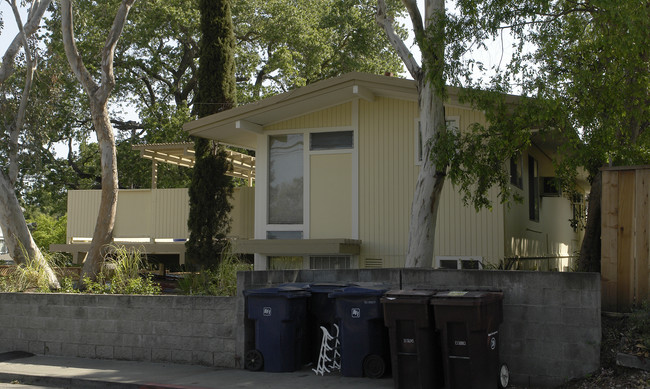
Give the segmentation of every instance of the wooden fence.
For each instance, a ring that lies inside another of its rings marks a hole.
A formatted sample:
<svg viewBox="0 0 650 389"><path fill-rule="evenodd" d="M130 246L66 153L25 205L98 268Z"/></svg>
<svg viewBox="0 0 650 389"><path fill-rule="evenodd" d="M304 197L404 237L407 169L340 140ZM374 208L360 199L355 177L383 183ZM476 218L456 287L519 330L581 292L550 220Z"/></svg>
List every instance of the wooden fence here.
<svg viewBox="0 0 650 389"><path fill-rule="evenodd" d="M605 311L627 311L634 306L650 300L650 206L649 202L650 188L650 166L622 167L604 169L602 173L601 232L601 252L602 308Z"/></svg>

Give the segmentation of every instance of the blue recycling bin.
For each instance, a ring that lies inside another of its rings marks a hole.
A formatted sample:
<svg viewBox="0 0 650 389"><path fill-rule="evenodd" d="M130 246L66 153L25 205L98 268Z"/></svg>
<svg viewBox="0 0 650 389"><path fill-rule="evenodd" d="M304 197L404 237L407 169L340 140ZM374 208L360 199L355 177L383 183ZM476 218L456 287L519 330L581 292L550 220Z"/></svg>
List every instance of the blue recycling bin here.
<svg viewBox="0 0 650 389"><path fill-rule="evenodd" d="M255 371L263 369L268 372L290 372L300 369L302 365L305 345L305 335L307 304L310 293L302 288L286 286L268 288L243 291L247 299L248 318L255 321L255 350L247 350L245 357L245 368Z"/></svg>
<svg viewBox="0 0 650 389"><path fill-rule="evenodd" d="M389 370L390 364L387 329L384 325L382 305L379 300L388 289L368 288L352 286L331 292L328 296L335 299L336 316L340 327L341 371L342 375L350 377L359 377L364 376L374 378L380 378Z"/></svg>

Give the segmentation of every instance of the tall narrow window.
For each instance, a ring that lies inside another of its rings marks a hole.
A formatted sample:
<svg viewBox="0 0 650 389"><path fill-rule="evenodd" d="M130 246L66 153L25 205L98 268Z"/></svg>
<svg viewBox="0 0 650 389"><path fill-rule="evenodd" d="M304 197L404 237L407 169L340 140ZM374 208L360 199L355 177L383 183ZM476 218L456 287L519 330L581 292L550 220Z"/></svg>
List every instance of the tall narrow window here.
<svg viewBox="0 0 650 389"><path fill-rule="evenodd" d="M523 164L522 155L518 154L510 158L510 183L516 186L521 189L523 189L523 176L522 172L523 168Z"/></svg>
<svg viewBox="0 0 650 389"><path fill-rule="evenodd" d="M268 224L303 224L303 165L304 161L303 146L303 134L291 134L289 135L278 135L269 137L269 159Z"/></svg>
<svg viewBox="0 0 650 389"><path fill-rule="evenodd" d="M528 168L529 200L529 219L533 221L539 222L539 215L540 201L539 190L538 167L537 161L533 157L529 156L528 159Z"/></svg>

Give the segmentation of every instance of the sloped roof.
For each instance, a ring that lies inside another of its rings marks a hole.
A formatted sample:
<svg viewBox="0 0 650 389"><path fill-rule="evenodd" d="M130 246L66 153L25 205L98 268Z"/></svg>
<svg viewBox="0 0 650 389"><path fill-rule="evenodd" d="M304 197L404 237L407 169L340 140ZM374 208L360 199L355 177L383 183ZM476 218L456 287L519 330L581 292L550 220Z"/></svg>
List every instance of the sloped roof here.
<svg viewBox="0 0 650 389"><path fill-rule="evenodd" d="M257 135L262 133L262 127L329 107L341 104L356 98L360 98L372 101L377 95L416 101L418 97L415 82L411 80L360 73L349 73L338 77L321 81L249 104L241 106L222 112L201 118L185 124L184 129L192 135L217 140L239 146L254 149L257 144Z"/></svg>

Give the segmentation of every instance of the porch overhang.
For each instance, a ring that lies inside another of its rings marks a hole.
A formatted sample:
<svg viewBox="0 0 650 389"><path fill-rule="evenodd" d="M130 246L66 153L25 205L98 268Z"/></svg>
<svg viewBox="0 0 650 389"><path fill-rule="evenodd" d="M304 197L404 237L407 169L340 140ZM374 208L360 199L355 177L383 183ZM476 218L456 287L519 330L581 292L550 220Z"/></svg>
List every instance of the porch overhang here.
<svg viewBox="0 0 650 389"><path fill-rule="evenodd" d="M288 256L311 255L358 255L360 252L361 241L357 240L341 238L337 239L266 239L239 240L233 241L233 252L243 254L259 254L271 256Z"/></svg>
<svg viewBox="0 0 650 389"><path fill-rule="evenodd" d="M133 150L140 151L141 157L146 159L150 159L155 163L164 163L191 168L194 168L195 158L194 143L190 142L182 143L170 143L148 144L136 145L132 146ZM232 177L245 179L251 182L255 177L255 157L226 148L227 159L231 164L231 168L226 174Z"/></svg>

